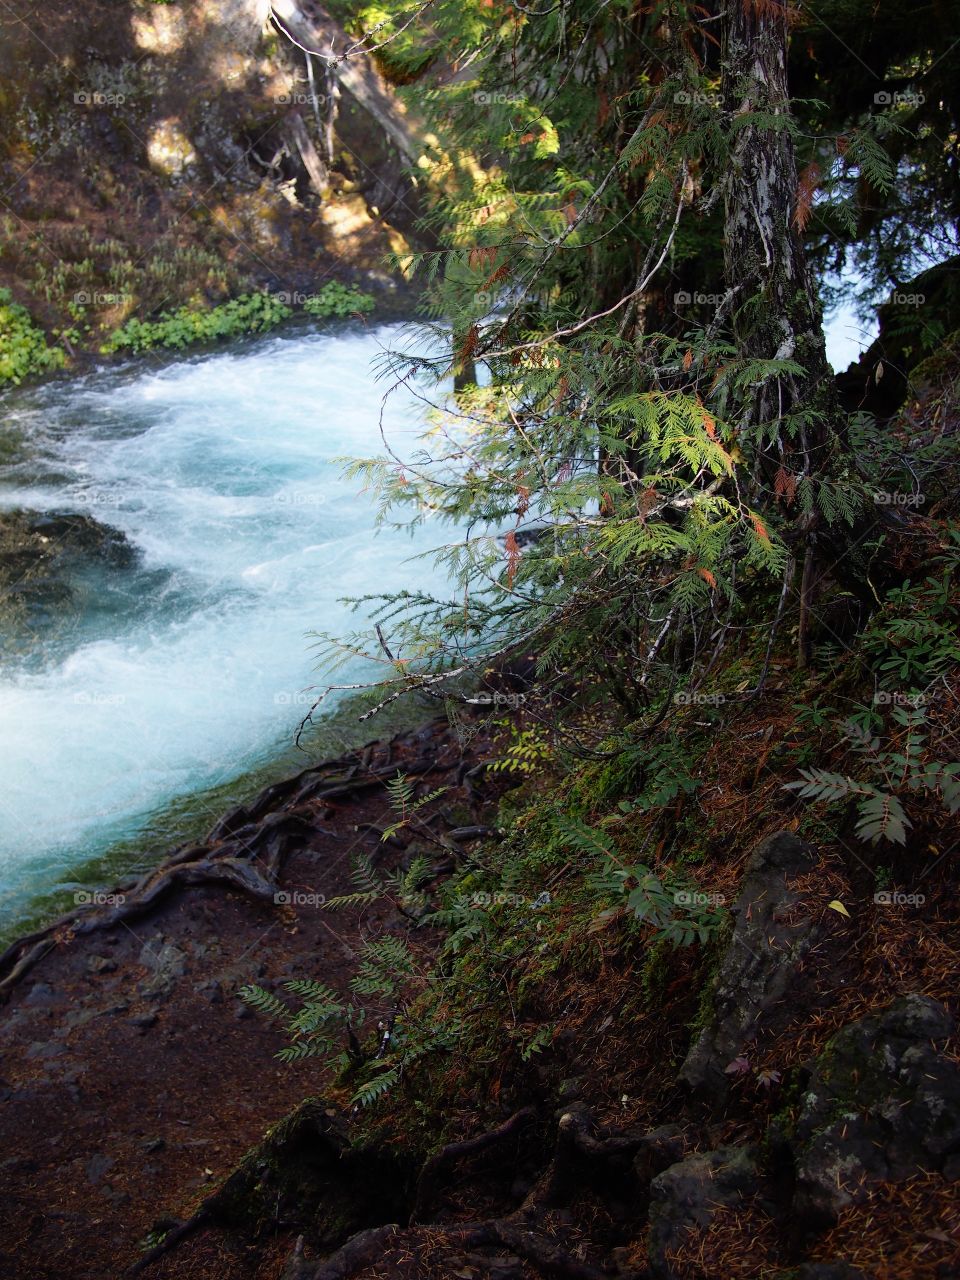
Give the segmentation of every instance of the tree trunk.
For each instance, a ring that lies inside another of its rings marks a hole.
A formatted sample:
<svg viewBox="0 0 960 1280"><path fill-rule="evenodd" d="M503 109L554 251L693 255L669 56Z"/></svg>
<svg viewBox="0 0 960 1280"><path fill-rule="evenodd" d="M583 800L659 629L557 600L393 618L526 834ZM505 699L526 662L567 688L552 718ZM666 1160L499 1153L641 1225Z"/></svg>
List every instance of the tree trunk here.
<svg viewBox="0 0 960 1280"><path fill-rule="evenodd" d="M811 280L799 231L804 217L790 126L790 107L786 71L789 11L783 0L731 0L725 14L722 76L724 104L730 124L729 168L725 183L725 268L727 287L736 290L733 309L734 335L742 357L759 360L790 360L802 366L802 374L775 374L761 379L740 409L739 427L743 438L755 445L758 462L753 478L756 486L785 495L790 506L800 507L793 497L797 484L814 482L826 469L837 410L832 371L826 359L821 310ZM815 551L817 515L797 519L798 559L802 564L800 661L806 660L806 621L816 582ZM752 112L766 118L750 120Z"/></svg>

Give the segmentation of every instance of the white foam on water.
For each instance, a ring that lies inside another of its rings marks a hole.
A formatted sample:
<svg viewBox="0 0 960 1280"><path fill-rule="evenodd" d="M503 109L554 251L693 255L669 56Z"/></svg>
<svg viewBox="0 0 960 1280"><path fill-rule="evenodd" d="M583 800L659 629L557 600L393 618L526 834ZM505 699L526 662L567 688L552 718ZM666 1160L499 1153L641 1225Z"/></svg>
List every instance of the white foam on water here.
<svg viewBox="0 0 960 1280"><path fill-rule="evenodd" d="M359 622L338 598L426 584L436 579L430 562L410 558L443 539L435 525L410 535L375 529L375 505L357 481L345 481L338 458L379 454L381 403L386 384L377 381L370 363L396 335L388 329L268 338L237 350L194 357L163 368L108 371L6 398L0 434L19 433L27 442L27 459L0 480L0 505L83 512L122 531L141 555L140 569L155 572L153 587L120 608L93 608L84 628L54 635L30 664L0 667L0 911L34 892L69 882L72 866L144 827L151 812L178 795L227 780L287 743L305 710L301 691L318 682L308 631L351 632ZM406 392L389 397L383 417L392 441L413 440L423 420L423 408Z"/></svg>

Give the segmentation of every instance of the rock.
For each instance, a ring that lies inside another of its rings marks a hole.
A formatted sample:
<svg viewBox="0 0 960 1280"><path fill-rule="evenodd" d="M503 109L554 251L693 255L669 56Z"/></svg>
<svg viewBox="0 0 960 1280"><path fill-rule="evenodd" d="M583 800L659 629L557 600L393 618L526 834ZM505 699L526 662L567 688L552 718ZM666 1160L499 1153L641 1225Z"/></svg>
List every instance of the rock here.
<svg viewBox="0 0 960 1280"><path fill-rule="evenodd" d="M53 989L48 983L38 982L33 985L24 999L23 1004L31 1006L47 1006L57 1002L57 997Z"/></svg>
<svg viewBox="0 0 960 1280"><path fill-rule="evenodd" d="M764 1013L783 998L799 963L815 941L818 931L816 922L808 917L795 918L791 910L798 901L798 895L789 888L789 882L813 866L816 850L789 832L777 832L762 842L750 858L739 899L733 910L735 924L733 936L719 969L713 994L713 1016L689 1051L679 1076L698 1095L717 1101L724 1099L731 1082L726 1070L755 1036Z"/></svg>
<svg viewBox="0 0 960 1280"><path fill-rule="evenodd" d="M904 1180L923 1170L942 1171L960 1155L960 1067L941 1050L955 1032L956 1023L943 1005L921 995L909 995L893 1003L885 1012L860 1019L842 1028L815 1062L791 1142L796 1165L795 1215L810 1229L832 1224L841 1210L864 1199L874 1184Z"/></svg>
<svg viewBox="0 0 960 1280"><path fill-rule="evenodd" d="M651 1198L649 1217L650 1227L648 1249L650 1273L657 1280L673 1280L691 1273L685 1265L676 1266L671 1256L685 1244L692 1243L691 1236L706 1230L717 1210L724 1207L736 1207L759 1188L759 1175L754 1150L746 1147L723 1147L707 1153L696 1153L671 1166L654 1178L650 1186Z"/></svg>
<svg viewBox="0 0 960 1280"><path fill-rule="evenodd" d="M577 1100L582 1096L583 1082L583 1078L578 1076L565 1079L561 1082L557 1095L558 1102L567 1103Z"/></svg>
<svg viewBox="0 0 960 1280"><path fill-rule="evenodd" d="M143 994L154 997L162 997L169 994L178 979L183 976L186 970L188 957L186 953L176 946L165 942L161 935L144 945L139 956L139 963L152 972L151 976L138 987Z"/></svg>
<svg viewBox="0 0 960 1280"><path fill-rule="evenodd" d="M52 1058L62 1055L65 1051L65 1045L56 1041L49 1041L45 1042L35 1042L26 1050L26 1057L31 1060Z"/></svg>
<svg viewBox="0 0 960 1280"><path fill-rule="evenodd" d="M85 1171L88 1181L93 1185L97 1185L114 1166L116 1162L114 1158L103 1154L95 1154L85 1163Z"/></svg>
<svg viewBox="0 0 960 1280"><path fill-rule="evenodd" d="M153 1011L137 1014L129 1018L129 1022L134 1026L139 1028L144 1031L155 1025L158 1019L157 1013Z"/></svg>
<svg viewBox="0 0 960 1280"><path fill-rule="evenodd" d="M117 961L112 958L94 954L87 957L86 965L87 972L92 975L105 974L114 972L118 969Z"/></svg>
<svg viewBox="0 0 960 1280"><path fill-rule="evenodd" d="M643 1138L642 1144L633 1159L634 1170L641 1187L648 1187L653 1178L672 1165L682 1161L687 1144L684 1132L676 1126L666 1125L653 1130Z"/></svg>
<svg viewBox="0 0 960 1280"><path fill-rule="evenodd" d="M165 1139L160 1137L150 1139L146 1139L140 1144L143 1151L148 1154L154 1153L163 1149L166 1145Z"/></svg>
<svg viewBox="0 0 960 1280"><path fill-rule="evenodd" d="M0 513L0 650L20 651L34 642L37 631L47 626L68 624L82 613L82 590L77 591L77 579L93 574L116 574L119 570L134 571L139 554L123 533L84 514L64 512L40 513L24 509Z"/></svg>

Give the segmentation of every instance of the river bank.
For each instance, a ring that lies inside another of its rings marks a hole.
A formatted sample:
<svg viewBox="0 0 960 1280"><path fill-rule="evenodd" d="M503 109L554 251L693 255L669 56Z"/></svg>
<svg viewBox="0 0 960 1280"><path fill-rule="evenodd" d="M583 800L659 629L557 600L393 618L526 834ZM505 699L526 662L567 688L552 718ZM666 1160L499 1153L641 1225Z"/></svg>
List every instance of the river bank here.
<svg viewBox="0 0 960 1280"><path fill-rule="evenodd" d="M4 1062L0 1084L7 1152L0 1223L0 1273L35 1280L71 1275L84 1280L118 1276L189 1205L226 1176L243 1153L310 1088L311 1071L282 1069L274 1059L280 1040L237 999L237 990L252 980L276 986L284 979L313 977L345 992L361 938L403 926L397 907L384 899L358 916L323 913L322 899L350 892L352 860L362 852L387 869L405 865L425 841L403 832L384 843L379 832L394 816L384 785L402 772L423 792L445 789L420 815L430 836L426 848L439 875L472 845L502 787L483 782L482 763L492 748L489 728L474 722L474 737L458 736L443 719L288 777L222 817L205 842L183 846L138 884L123 883L101 893L41 936L13 945L0 961L6 1003L0 1023ZM282 1232L260 1248L230 1260L230 1274L253 1274L291 1244Z"/></svg>
<svg viewBox="0 0 960 1280"><path fill-rule="evenodd" d="M149 825L141 834L120 840L95 857L84 860L71 868L71 885L29 897L14 913L0 923L0 950L49 921L68 913L79 902L89 900L120 880L138 876L161 865L172 849L186 843L198 843L219 817L262 791L319 762L338 759L368 744L372 726L385 738L419 727L437 706L423 701L409 707L404 700L384 709L371 726L358 718L377 701L374 695L353 694L345 698L333 709L316 717L306 729L302 747L291 744L262 765L236 774L215 787L188 791L149 816ZM310 703L304 698L304 715Z"/></svg>

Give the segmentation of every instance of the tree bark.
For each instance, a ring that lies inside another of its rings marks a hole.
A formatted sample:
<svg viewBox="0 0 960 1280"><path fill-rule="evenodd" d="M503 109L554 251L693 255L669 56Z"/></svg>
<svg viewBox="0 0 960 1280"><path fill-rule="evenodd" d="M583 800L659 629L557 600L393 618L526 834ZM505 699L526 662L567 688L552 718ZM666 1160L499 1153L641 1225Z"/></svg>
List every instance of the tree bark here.
<svg viewBox="0 0 960 1280"><path fill-rule="evenodd" d="M742 435L756 445L758 462L753 479L756 486L784 494L790 507L797 484L813 482L827 467L837 410L832 370L827 362L821 312L799 232L806 212L798 208L799 182L790 122L787 64L789 5L782 0L731 0L725 14L722 69L723 98L730 129L729 167L724 186L726 283L737 292L732 325L741 356L751 360L793 360L803 371L762 377L742 407L738 425ZM796 520L798 562L805 565L801 590L800 662L806 662L806 621L817 579L815 545L818 516L814 513Z"/></svg>

